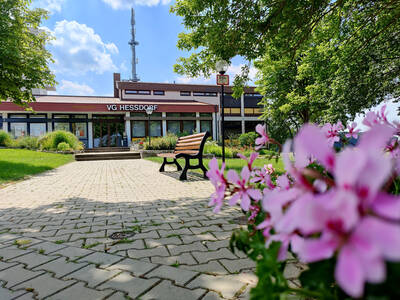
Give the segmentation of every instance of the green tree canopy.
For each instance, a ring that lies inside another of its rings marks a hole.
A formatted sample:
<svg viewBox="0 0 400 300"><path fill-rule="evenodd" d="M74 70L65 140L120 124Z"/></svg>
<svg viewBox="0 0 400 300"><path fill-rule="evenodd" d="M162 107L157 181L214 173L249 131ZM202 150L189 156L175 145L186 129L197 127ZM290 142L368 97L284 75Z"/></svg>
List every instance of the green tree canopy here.
<svg viewBox="0 0 400 300"><path fill-rule="evenodd" d="M260 92L265 96L263 102L266 107L265 117L268 119L281 120L293 129L305 122L312 121L316 122L352 118L358 113L379 103L387 96L397 97L399 93L400 55L400 1L388 0L367 1L363 0L310 1L238 0L225 1L191 0L178 0L171 10L181 17L187 31L179 35L178 48L192 52L189 57L179 58L174 71L192 76L209 75L213 70L215 61L220 58L228 60L238 55L255 64L259 71L257 85ZM246 81L246 71L234 81L240 85Z"/></svg>
<svg viewBox="0 0 400 300"><path fill-rule="evenodd" d="M50 71L48 64L51 60L51 55L45 48L46 42L50 39L47 33L39 29L40 24L42 19L47 17L46 11L42 9L37 9L31 10L29 7L31 0L1 0L0 5L0 101L10 100L17 104L21 105L31 101L36 101L31 92L33 88L43 88L55 85L54 75Z"/></svg>

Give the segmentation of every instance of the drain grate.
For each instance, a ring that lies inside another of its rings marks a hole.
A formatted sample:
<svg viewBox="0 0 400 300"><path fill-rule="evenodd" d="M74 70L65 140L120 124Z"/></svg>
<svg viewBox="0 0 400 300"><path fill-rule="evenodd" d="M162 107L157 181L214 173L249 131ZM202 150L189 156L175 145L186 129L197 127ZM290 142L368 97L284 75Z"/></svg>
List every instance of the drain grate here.
<svg viewBox="0 0 400 300"><path fill-rule="evenodd" d="M135 235L135 232L133 231L124 231L120 232L115 232L110 235L109 238L115 240L120 240L131 237Z"/></svg>

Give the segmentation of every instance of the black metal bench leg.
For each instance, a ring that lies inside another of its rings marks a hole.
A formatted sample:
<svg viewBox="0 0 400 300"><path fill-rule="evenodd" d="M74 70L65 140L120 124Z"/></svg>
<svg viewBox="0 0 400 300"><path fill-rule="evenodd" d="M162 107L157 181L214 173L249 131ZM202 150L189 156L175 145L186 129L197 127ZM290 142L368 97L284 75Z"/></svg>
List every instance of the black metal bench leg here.
<svg viewBox="0 0 400 300"><path fill-rule="evenodd" d="M186 158L185 159L185 166L180 176L180 180L187 180L187 172L189 168L190 164L189 165L190 159Z"/></svg>
<svg viewBox="0 0 400 300"><path fill-rule="evenodd" d="M167 162L167 160L164 156L163 162L159 170L159 172L164 172L165 170L165 165Z"/></svg>
<svg viewBox="0 0 400 300"><path fill-rule="evenodd" d="M182 169L182 168L176 159L174 159L174 162L177 167L177 171L181 171Z"/></svg>
<svg viewBox="0 0 400 300"><path fill-rule="evenodd" d="M199 166L203 172L203 177L206 178L207 178L207 175L206 174L208 170L207 169L203 164L203 162L202 158L199 158Z"/></svg>

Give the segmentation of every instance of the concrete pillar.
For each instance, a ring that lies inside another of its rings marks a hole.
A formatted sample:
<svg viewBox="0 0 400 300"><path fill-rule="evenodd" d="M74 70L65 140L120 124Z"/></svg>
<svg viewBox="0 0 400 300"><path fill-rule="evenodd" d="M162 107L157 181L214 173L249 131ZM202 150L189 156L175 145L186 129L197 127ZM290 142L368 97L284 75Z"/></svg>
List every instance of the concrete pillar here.
<svg viewBox="0 0 400 300"><path fill-rule="evenodd" d="M245 133L245 120L242 118L241 122L242 134Z"/></svg>
<svg viewBox="0 0 400 300"><path fill-rule="evenodd" d="M213 136L213 140L217 140L218 139L217 130L217 119L216 115L217 116L215 112L213 113L212 114L212 128Z"/></svg>
<svg viewBox="0 0 400 300"><path fill-rule="evenodd" d="M92 119L91 121L92 117L92 115L90 112L88 115L89 122L88 120L88 148L93 148L93 132Z"/></svg>
<svg viewBox="0 0 400 300"><path fill-rule="evenodd" d="M201 132L200 120L198 119L196 119L196 132L199 133ZM196 112L196 118L199 118L200 117L200 113L198 112Z"/></svg>
<svg viewBox="0 0 400 300"><path fill-rule="evenodd" d="M52 122L53 121L48 121L47 126L47 130L48 132L52 132L53 130L52 126ZM50 120L52 119L52 113L47 113L47 118Z"/></svg>
<svg viewBox="0 0 400 300"><path fill-rule="evenodd" d="M8 122L3 121L6 119L7 119L7 113L3 112L2 114L3 122L3 130L7 132L8 132Z"/></svg>
<svg viewBox="0 0 400 300"><path fill-rule="evenodd" d="M241 116L242 118L245 117L245 113L244 110L245 106L244 101L244 92L241 96Z"/></svg>
<svg viewBox="0 0 400 300"><path fill-rule="evenodd" d="M162 121L162 128L163 136L166 136L167 134L167 122L164 118ZM165 118L166 118L166 112L162 112L162 117Z"/></svg>
<svg viewBox="0 0 400 300"><path fill-rule="evenodd" d="M127 139L128 145L129 148L131 145L131 139L132 141L131 134L131 122L130 120L126 120L125 123L125 131ZM126 115L125 115L128 119L130 116L130 112L126 112Z"/></svg>

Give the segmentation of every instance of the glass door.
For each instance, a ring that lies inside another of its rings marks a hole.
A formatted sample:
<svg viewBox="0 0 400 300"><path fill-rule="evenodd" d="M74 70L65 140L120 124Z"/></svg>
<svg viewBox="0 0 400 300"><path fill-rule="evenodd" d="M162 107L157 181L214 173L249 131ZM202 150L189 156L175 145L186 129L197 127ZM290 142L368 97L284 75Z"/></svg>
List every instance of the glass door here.
<svg viewBox="0 0 400 300"><path fill-rule="evenodd" d="M123 146L123 138L125 127L124 120L119 116L99 116L93 119L93 145L95 148L100 147L119 147Z"/></svg>

